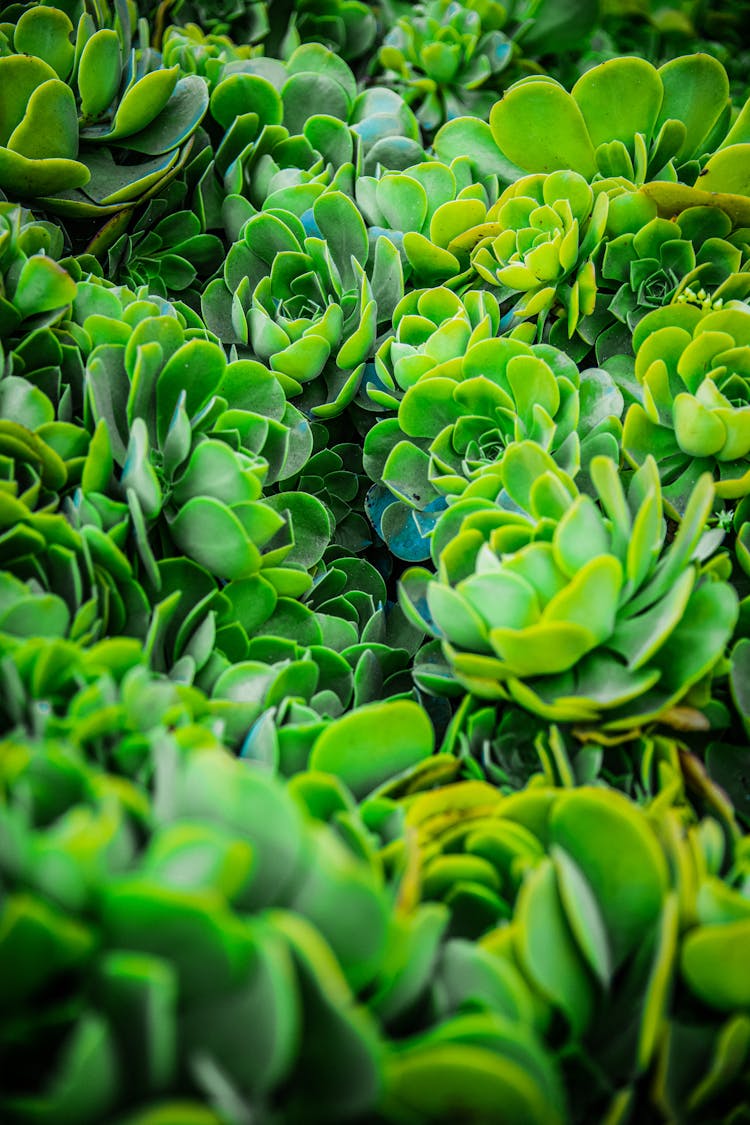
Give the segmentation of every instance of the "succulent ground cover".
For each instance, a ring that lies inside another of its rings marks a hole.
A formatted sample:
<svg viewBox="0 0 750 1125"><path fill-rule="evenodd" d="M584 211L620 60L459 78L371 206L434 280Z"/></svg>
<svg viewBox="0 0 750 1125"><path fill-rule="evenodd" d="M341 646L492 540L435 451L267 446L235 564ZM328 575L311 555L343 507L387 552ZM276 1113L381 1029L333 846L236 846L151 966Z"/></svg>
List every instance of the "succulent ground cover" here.
<svg viewBox="0 0 750 1125"><path fill-rule="evenodd" d="M0 5L0 1119L10 1125L591 1125L748 1125L750 1121L750 52L747 5L553 0L372 0L31 1Z"/></svg>

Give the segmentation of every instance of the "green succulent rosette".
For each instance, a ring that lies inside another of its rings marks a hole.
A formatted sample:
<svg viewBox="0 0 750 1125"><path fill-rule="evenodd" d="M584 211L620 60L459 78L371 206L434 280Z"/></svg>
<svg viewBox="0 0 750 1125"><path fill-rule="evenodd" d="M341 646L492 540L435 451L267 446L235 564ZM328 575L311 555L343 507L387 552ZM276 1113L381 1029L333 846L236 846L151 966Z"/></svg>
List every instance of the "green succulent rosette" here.
<svg viewBox="0 0 750 1125"><path fill-rule="evenodd" d="M163 68L160 55L145 45L133 46L127 8L118 13L117 29L99 25L89 13L82 13L76 28L63 10L36 4L23 11L13 30L12 53L0 58L0 80L6 93L0 125L0 189L13 198L41 200L48 211L73 217L94 217L132 206L175 172L190 152L190 139L207 109L208 95L204 80L194 75L180 78L178 67Z"/></svg>
<svg viewBox="0 0 750 1125"><path fill-rule="evenodd" d="M114 282L135 290L145 285L152 294L163 297L178 294L190 299L194 305L199 306L201 288L220 266L224 257L224 247L219 237L207 231L196 211L184 207L187 185L173 181L164 192L151 199L131 229L118 237L107 251L108 277Z"/></svg>
<svg viewBox="0 0 750 1125"><path fill-rule="evenodd" d="M430 557L430 536L446 505L456 501L488 468L497 467L515 442L532 441L548 452L566 473L587 478L590 461L597 454L619 459L620 419L625 400L611 376L601 368L580 372L571 357L547 344L529 345L519 339L495 336L500 314L492 292L470 291L462 300L450 290L437 288L408 294L394 313L395 337L385 340L376 357L377 384L368 383L367 392L380 405L398 409L397 417L377 421L364 438L364 465L374 483L367 502L376 529L397 556L415 561Z"/></svg>
<svg viewBox="0 0 750 1125"><path fill-rule="evenodd" d="M647 809L602 786L553 787L543 783L507 797L480 780L445 784L433 791L399 795L402 830L411 843L411 866L402 883L402 899L450 912L448 938L436 952L429 995L444 1023L400 1044L392 1070L394 1084L388 1095L406 1121L406 1106L433 1120L436 1091L466 1112L489 1121L500 1096L524 1107L510 1120L553 1121L564 1108L556 1076L539 1050L563 1039L568 1049L557 1053L559 1076L575 1107L563 1120L605 1119L627 1105L639 1114L671 1112L694 1124L721 1115L727 1105L740 1113L746 1093L747 1025L742 949L748 927L748 899L737 876L743 868L743 848L730 821L736 844L724 847L724 826L715 815L698 820L669 794ZM515 1043L514 1060L526 1067L533 1056L536 1081L526 1087L508 1064L501 1041ZM580 1081L580 1052L606 1075L600 1082ZM711 958L721 950L726 958L723 976ZM616 1051L606 1028L619 1027ZM730 1061L735 1048L743 1063L738 1071ZM476 1081L461 1084L469 1066ZM382 850L393 861L395 849L388 843Z"/></svg>
<svg viewBox="0 0 750 1125"><path fill-rule="evenodd" d="M2 823L25 857L20 869L3 862L2 961L7 1016L24 1034L2 1042L4 1061L13 1063L12 1079L3 1084L2 1113L25 1121L42 1113L50 1120L96 1121L108 1116L218 1122L223 1117L206 1106L218 1072L238 1097L252 1099L266 1118L278 1102L289 1120L344 1120L374 1111L383 1086L384 1038L373 1016L356 1001L356 994L376 979L389 948L390 909L383 880L372 857L358 847L366 837L351 807L349 837L308 814L298 799L274 779L230 758L210 730L196 721L175 729L155 698L169 686L125 672L123 694L150 697L154 718L141 711L142 728L160 749L154 797L122 776L104 771L65 740L5 740ZM334 1037L339 1047L323 1069L310 1044ZM236 1045L258 1035L251 1064ZM359 903L356 932L341 906ZM115 749L125 751L127 736L122 734Z"/></svg>
<svg viewBox="0 0 750 1125"><path fill-rule="evenodd" d="M493 108L490 117L491 131L500 153L523 173L548 173L562 168L575 171L590 181L622 178L631 184L644 185L667 217L689 205L719 203L738 215L746 213L748 116L745 108L734 118L726 70L713 56L699 53L676 58L657 68L643 58L614 58L584 72L569 94L553 77L542 75L519 80Z"/></svg>
<svg viewBox="0 0 750 1125"><path fill-rule="evenodd" d="M286 62L266 57L230 60L211 69L212 92L207 126L214 148L214 158L203 171L193 193L193 206L207 230L224 230L230 241L237 241L244 223L260 210L281 209L302 218L325 190L332 189L354 196L355 163L359 171L408 166L425 155L419 141L419 129L411 111L394 91L374 86L360 92L355 76L345 62L320 44L307 44L297 48Z"/></svg>
<svg viewBox="0 0 750 1125"><path fill-rule="evenodd" d="M103 531L101 519L82 527L71 514L90 449L90 436L82 427L56 418L54 406L41 390L22 377L9 374L0 380L0 456L3 462L0 483L0 536L3 562L0 631L7 649L27 638L65 638L85 646L106 635L146 636L150 608L127 554L122 523L118 528L111 509L105 513L112 523Z"/></svg>
<svg viewBox="0 0 750 1125"><path fill-rule="evenodd" d="M747 260L746 240L743 228L735 230L729 216L717 207L699 206L687 208L670 221L657 217L655 202L639 194L617 198L610 210L613 226L601 248L597 262L597 297L594 312L579 322L578 333L590 344L595 344L599 363L612 356L630 353L632 334L640 321L650 311L671 303L683 294L702 290L711 294L710 301L744 300L750 293L750 275L745 267Z"/></svg>
<svg viewBox="0 0 750 1125"><path fill-rule="evenodd" d="M494 98L491 87L496 87L498 77L513 58L513 42L501 31L506 19L506 10L498 3L484 4L481 11L474 5L456 3L451 0L429 0L400 18L388 32L379 53L379 62L387 77L417 109L417 118L428 133L434 132L448 119L468 112L483 118L488 113Z"/></svg>
<svg viewBox="0 0 750 1125"><path fill-rule="evenodd" d="M534 443L512 445L496 470L484 474L444 516L433 535L432 550L439 569L436 577L419 568L406 572L399 587L402 605L438 639L458 681L478 697L514 700L529 710L553 721L601 722L606 729L628 728L657 718L685 699L696 685L710 683L711 671L721 658L737 619L738 601L721 557L707 563L723 533L704 530L715 494L709 474L699 477L674 540L667 544L658 467L650 455L624 490L615 462L600 456L591 461L590 474L602 510Z"/></svg>
<svg viewBox="0 0 750 1125"><path fill-rule="evenodd" d="M371 241L384 234L399 247L407 276L412 285L436 285L458 276L466 265L466 255L450 253L446 247L457 235L485 221L488 207L496 202L498 195L497 174L476 175L470 155L457 155L448 162L429 160L398 171L383 170L380 175L358 176L355 187L355 200L366 222Z"/></svg>
<svg viewBox="0 0 750 1125"><path fill-rule="evenodd" d="M87 416L99 437L83 476L84 503L77 511L82 519L92 507L100 515L111 511L110 497L125 506L141 564L156 583L155 558L178 551L224 579L249 577L262 568L299 567L304 589L306 567L317 562L327 544L329 523L324 507L311 496L297 501L324 534L295 546L289 513L294 497L275 508L262 497L264 486L299 470L309 455L312 439L303 417L287 401L275 375L256 361L236 360L230 363L194 313L191 324L173 307L132 299L132 295L91 283L80 285L74 312L91 342L86 365ZM161 535L172 548L160 546Z"/></svg>
<svg viewBox="0 0 750 1125"><path fill-rule="evenodd" d="M251 0L242 4L236 0L222 0L210 5L200 0L179 0L169 10L169 18L175 18L178 25L166 28L163 39L163 48L166 52L168 43L174 49L176 42L190 54L192 44L198 45L198 58L205 58L203 51L218 47L220 51L229 39L232 44L233 51L238 53L232 57L248 57L247 52L258 49L253 47L267 36L269 29L267 3L263 0Z"/></svg>
<svg viewBox="0 0 750 1125"><path fill-rule="evenodd" d="M449 372L458 367L471 346L481 341L497 337L500 327L500 310L494 294L488 291L470 290L460 297L446 286L408 292L394 309L392 320L393 334L386 337L378 349L374 361L374 376L367 382L366 389L373 406L386 410L397 410L404 395L424 374Z"/></svg>
<svg viewBox="0 0 750 1125"><path fill-rule="evenodd" d="M655 456L663 482L664 501L674 515L680 518L695 480L706 471L714 477L716 499L735 501L750 493L750 399L748 395L748 366L750 362L750 309L739 302L709 309L686 300L652 312L640 321L632 340L636 352L635 373L643 399L631 405L624 421L623 450L632 465L641 465L648 455Z"/></svg>
<svg viewBox="0 0 750 1125"><path fill-rule="evenodd" d="M285 56L302 43L321 43L347 62L359 59L372 48L379 30L379 14L370 4L356 0L275 0L270 12L271 24L270 46Z"/></svg>
<svg viewBox="0 0 750 1125"><path fill-rule="evenodd" d="M249 219L227 257L223 276L208 285L202 301L207 324L228 344L237 343L271 366L289 398L299 396L302 409L310 416L324 419L336 416L354 399L374 348L379 325L388 320L404 289L398 250L384 237L379 238L371 260L365 224L354 203L341 192L331 191L320 196L313 205L310 218L315 234L308 234L302 221L290 212L270 210Z"/></svg>
<svg viewBox="0 0 750 1125"><path fill-rule="evenodd" d="M507 189L487 215L486 223L456 238L448 247L471 251L471 268L485 283L497 288L500 302L516 299L510 310L515 321L536 318L540 334L551 311L564 320L569 338L573 334L580 318L594 311L596 296L596 274L593 258L605 235L608 210L608 198L605 192L594 193L582 176L573 171L560 171L552 174L524 177Z"/></svg>
<svg viewBox="0 0 750 1125"><path fill-rule="evenodd" d="M75 282L57 260L63 252L63 234L56 225L35 219L31 213L19 205L0 201L0 341L57 323L68 311L76 293Z"/></svg>
<svg viewBox="0 0 750 1125"><path fill-rule="evenodd" d="M162 42L162 57L166 67L178 65L183 74L197 74L205 78L211 92L223 75L224 67L229 64L250 59L260 53L260 49L247 43L235 44L228 35L203 31L204 23L200 26L191 22L180 26L171 25L164 31Z"/></svg>
<svg viewBox="0 0 750 1125"><path fill-rule="evenodd" d="M225 128L245 133L253 127L246 114L257 113L262 124L284 126L290 136L306 135L314 147L334 153L342 146L342 126L349 127L360 145L364 172L374 171L379 164L387 168L403 168L425 158L416 117L396 91L380 86L371 86L361 90L353 71L343 59L320 43L303 43L285 60L263 57L227 62L211 95L211 112L215 120Z"/></svg>
<svg viewBox="0 0 750 1125"><path fill-rule="evenodd" d="M107 272L110 280L132 289L147 287L154 296L166 297L179 295L199 307L201 290L223 262L225 252L223 243L216 234L207 232L205 224L194 210L186 206L187 183L173 180L165 190L150 200L133 225L107 248Z"/></svg>
<svg viewBox="0 0 750 1125"><path fill-rule="evenodd" d="M333 529L328 558L334 549L348 555L359 555L372 544L372 529L363 515L365 493L370 484L363 467L362 447L357 443L339 439L351 436L344 415L341 426L312 422L313 447L309 459L298 473L278 484L281 490L301 491L318 497L332 516Z"/></svg>
<svg viewBox="0 0 750 1125"><path fill-rule="evenodd" d="M522 70L535 68L537 59L577 48L580 41L593 27L598 13L597 5L587 0L573 9L547 0L502 5L494 0L428 0L420 4L386 3L393 25L385 37L378 59L389 83L403 92L405 99L415 107L419 121L426 133L433 133L446 122L470 120L460 115L471 114L475 120L486 119L495 95L511 71L514 77ZM528 52L528 60L520 56Z"/></svg>

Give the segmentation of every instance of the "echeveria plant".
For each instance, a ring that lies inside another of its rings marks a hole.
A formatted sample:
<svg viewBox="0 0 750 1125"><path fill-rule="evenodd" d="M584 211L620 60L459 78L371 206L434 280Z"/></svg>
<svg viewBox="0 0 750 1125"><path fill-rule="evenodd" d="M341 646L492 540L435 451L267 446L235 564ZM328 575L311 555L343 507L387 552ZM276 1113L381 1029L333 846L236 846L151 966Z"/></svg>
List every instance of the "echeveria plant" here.
<svg viewBox="0 0 750 1125"><path fill-rule="evenodd" d="M491 336L498 308L490 294L470 293L464 305L450 290L432 290L408 296L395 316L401 338L384 345L405 392L399 402L397 418L380 420L365 436L364 465L375 484L368 500L378 513L378 530L398 556L415 560L430 555L428 538L446 502L457 499L488 469L499 468L506 451L516 443L530 440L551 454L558 465L573 477L583 468L586 477L591 459L599 453L619 459L620 418L625 400L607 371L595 368L581 373L569 356L549 345L529 345L518 339ZM430 320L452 311L429 335ZM407 345L405 339L410 333L424 344ZM376 388L369 393L384 401L386 394ZM382 380L389 377L381 358Z"/></svg>
<svg viewBox="0 0 750 1125"><path fill-rule="evenodd" d="M448 0L429 0L400 18L387 35L379 53L379 62L386 76L417 110L418 121L428 133L435 132L446 120L468 112L481 117L486 115L494 100L492 89L497 83L497 78L513 58L513 43L500 29L506 21L506 10L498 3L486 3L481 7Z"/></svg>
<svg viewBox="0 0 750 1125"><path fill-rule="evenodd" d="M484 282L497 288L500 301L514 300L510 310L516 320L536 319L540 333L550 311L564 318L569 337L573 335L580 317L593 312L596 298L596 278L593 258L604 236L608 211L608 197L603 191L595 195L584 178L575 172L561 171L546 176L538 175L523 178L506 190L488 214L486 224L457 237L450 247L471 248L471 266Z"/></svg>

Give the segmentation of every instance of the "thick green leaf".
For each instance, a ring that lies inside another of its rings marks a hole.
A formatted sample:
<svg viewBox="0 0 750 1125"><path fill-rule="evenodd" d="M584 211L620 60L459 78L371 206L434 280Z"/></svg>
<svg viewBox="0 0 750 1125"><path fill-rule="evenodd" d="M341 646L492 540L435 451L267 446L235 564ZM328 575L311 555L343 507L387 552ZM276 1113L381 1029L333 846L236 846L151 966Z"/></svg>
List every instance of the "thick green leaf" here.
<svg viewBox="0 0 750 1125"><path fill-rule="evenodd" d="M361 797L397 774L430 756L434 748L434 733L426 714L417 705L407 701L370 704L360 708L330 725L315 742L310 757L310 768L326 771L341 777L356 796Z"/></svg>
<svg viewBox="0 0 750 1125"><path fill-rule="evenodd" d="M558 84L545 80L535 80L515 85L493 108L490 115L490 126L494 139L502 153L521 169L531 172L552 172L558 169L571 169L590 179L596 172L594 149L582 114L575 100Z"/></svg>

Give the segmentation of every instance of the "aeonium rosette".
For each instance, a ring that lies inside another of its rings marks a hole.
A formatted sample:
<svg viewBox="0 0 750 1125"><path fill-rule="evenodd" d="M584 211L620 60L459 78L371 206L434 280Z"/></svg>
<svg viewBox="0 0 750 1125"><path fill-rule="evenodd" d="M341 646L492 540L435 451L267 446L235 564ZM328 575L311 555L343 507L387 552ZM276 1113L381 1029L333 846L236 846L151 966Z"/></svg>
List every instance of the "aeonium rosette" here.
<svg viewBox="0 0 750 1125"><path fill-rule="evenodd" d="M636 352L635 373L642 390L642 401L631 405L624 423L623 450L633 465L640 465L650 453L656 458L664 487L664 498L674 515L683 512L691 489L699 474L709 471L714 477L716 498L735 501L750 493L750 307L735 301L719 309L686 300L649 313L639 324L632 340Z"/></svg>
<svg viewBox="0 0 750 1125"><path fill-rule="evenodd" d="M487 285L496 287L500 302L512 302L510 310L517 320L537 319L539 332L550 314L565 318L568 336L572 336L580 317L593 312L596 294L596 278L593 257L605 234L609 201L606 191L595 193L583 177L574 171L559 171L549 175L537 174L524 177L509 187L487 214L487 221L457 237L447 248L452 251L471 251L471 270Z"/></svg>
<svg viewBox="0 0 750 1125"><path fill-rule="evenodd" d="M572 359L557 348L492 334L498 320L497 302L490 292L471 291L462 300L446 288L410 293L399 305L394 318L397 335L383 343L375 362L380 386L368 385L368 392L380 403L397 405L397 416L379 420L364 439L364 466L374 483L368 506L377 530L397 556L415 561L429 557L429 536L442 510L466 490L489 467L497 466L513 443L531 440L550 452L556 464L570 475L587 474L590 460L599 453L618 460L623 396L610 375L598 367L580 372Z"/></svg>
<svg viewBox="0 0 750 1125"><path fill-rule="evenodd" d="M202 300L208 326L215 329L226 344L246 345L252 354L270 365L290 399L299 395L302 409L312 417L329 418L339 414L354 399L375 344L379 324L388 319L404 288L398 250L383 236L373 249L369 278L365 269L371 254L364 222L352 201L341 192L330 190L317 199L307 217L315 233L308 234L302 220L287 211L263 211L249 220L227 258L223 275L208 286Z"/></svg>
<svg viewBox="0 0 750 1125"><path fill-rule="evenodd" d="M610 729L627 728L667 715L675 705L689 700L691 689L707 679L724 652L738 616L738 597L726 579L726 558L711 558L723 533L704 530L715 494L709 474L700 477L674 539L668 544L657 464L651 456L624 487L615 462L603 456L592 460L591 475L599 506L533 442L511 446L498 468L480 477L438 523L432 542L437 574L415 567L404 574L399 592L404 610L442 642L443 654L460 684L480 698L509 699L552 721L601 722Z"/></svg>

